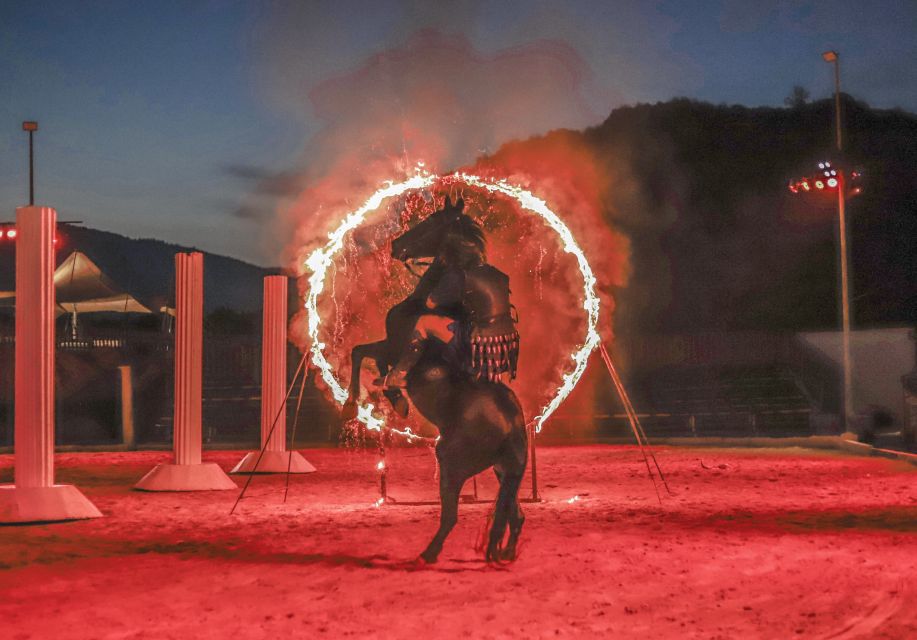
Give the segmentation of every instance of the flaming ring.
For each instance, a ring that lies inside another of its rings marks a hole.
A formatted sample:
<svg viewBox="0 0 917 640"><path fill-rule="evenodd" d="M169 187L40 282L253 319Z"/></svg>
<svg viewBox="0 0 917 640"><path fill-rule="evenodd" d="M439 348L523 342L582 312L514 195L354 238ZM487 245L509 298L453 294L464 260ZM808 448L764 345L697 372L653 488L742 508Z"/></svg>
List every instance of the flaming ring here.
<svg viewBox="0 0 917 640"><path fill-rule="evenodd" d="M533 422L536 432L540 432L543 424L575 387L585 370L589 355L601 343L597 329L600 302L595 290L596 278L584 254L569 229L544 201L527 190L511 184L504 180L492 179L461 173L454 173L442 178L514 198L523 209L539 215L560 237L565 252L574 254L583 278L584 309L587 315L587 329L582 345L570 356L574 367L563 374L561 383L553 397L542 409ZM321 318L317 310L318 297L323 292L327 272L335 256L343 247L345 236L363 223L367 214L378 209L386 198L398 196L408 191L431 187L441 176L420 173L400 183L387 182L359 208L345 216L337 228L329 234L329 242L311 253L305 263L312 273L309 279L309 287L305 300L312 361L337 402L342 404L348 399L348 391L337 381L332 367L324 355L325 344L320 341L318 333L321 325ZM386 427L384 419L374 413L374 406L370 403L358 404L357 419L369 429L379 431ZM420 438L409 428L393 431L410 439Z"/></svg>

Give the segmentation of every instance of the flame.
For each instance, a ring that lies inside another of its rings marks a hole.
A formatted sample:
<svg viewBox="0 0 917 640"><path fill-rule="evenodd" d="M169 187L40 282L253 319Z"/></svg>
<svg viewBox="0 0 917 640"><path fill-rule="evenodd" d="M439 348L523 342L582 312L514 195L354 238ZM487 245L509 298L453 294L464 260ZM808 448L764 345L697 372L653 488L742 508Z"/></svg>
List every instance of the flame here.
<svg viewBox="0 0 917 640"><path fill-rule="evenodd" d="M442 177L424 172L420 164L417 173L409 179L399 183L388 181L359 208L344 217L339 226L330 233L326 245L312 252L304 264L313 272L308 280L309 286L305 302L312 361L337 402L342 404L347 400L348 392L337 380L332 367L324 355L325 344L318 338L321 321L317 306L319 295L323 292L327 273L335 256L343 247L345 236L363 223L367 214L377 210L385 199L401 195L409 191L428 188L438 181L461 183L515 199L522 208L540 216L560 237L564 251L575 257L583 277L583 307L587 316L587 329L582 345L571 355L572 367L563 374L561 383L554 395L532 422L539 433L544 423L570 393L584 373L590 353L598 346L600 339L597 329L600 302L595 290L596 278L582 250L565 224L548 206L546 202L529 191L500 179L492 179L459 172ZM385 420L375 413L373 403L358 405L357 419L369 429L375 431L386 429ZM393 432L412 440L422 439L409 428L401 429L388 428Z"/></svg>

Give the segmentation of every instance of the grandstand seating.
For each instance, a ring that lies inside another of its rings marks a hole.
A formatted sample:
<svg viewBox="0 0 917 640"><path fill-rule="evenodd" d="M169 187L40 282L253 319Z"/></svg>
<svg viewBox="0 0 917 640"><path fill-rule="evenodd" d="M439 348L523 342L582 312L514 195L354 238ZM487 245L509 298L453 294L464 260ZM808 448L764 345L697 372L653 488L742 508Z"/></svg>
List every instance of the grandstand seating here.
<svg viewBox="0 0 917 640"><path fill-rule="evenodd" d="M802 387L788 369L774 365L738 367L673 367L626 381L631 400L648 436L681 437L761 436L770 437L805 436L813 434L809 418L812 406ZM613 404L600 411L600 417L604 418L604 431L610 435L620 433L621 429L629 429L620 399L614 398Z"/></svg>

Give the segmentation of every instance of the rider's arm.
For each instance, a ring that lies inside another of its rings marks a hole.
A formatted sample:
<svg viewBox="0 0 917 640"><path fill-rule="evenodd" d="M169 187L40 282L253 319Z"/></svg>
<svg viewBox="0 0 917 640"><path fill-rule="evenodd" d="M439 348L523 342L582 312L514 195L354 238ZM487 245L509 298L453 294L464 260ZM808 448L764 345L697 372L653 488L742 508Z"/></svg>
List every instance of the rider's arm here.
<svg viewBox="0 0 917 640"><path fill-rule="evenodd" d="M434 309L438 307L446 307L460 304L462 299L463 274L461 270L457 269L450 269L443 276L428 296L425 302L427 309Z"/></svg>

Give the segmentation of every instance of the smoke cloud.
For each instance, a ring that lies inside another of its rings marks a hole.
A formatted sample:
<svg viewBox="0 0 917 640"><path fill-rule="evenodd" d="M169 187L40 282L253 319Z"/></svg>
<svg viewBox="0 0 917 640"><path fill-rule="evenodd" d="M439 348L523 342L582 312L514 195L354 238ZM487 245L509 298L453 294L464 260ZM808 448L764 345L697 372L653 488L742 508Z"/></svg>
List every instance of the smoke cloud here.
<svg viewBox="0 0 917 640"><path fill-rule="evenodd" d="M387 180L399 181L413 174L420 162L431 172L443 174L459 169L481 175L507 179L541 196L565 221L582 246L600 282L605 335L611 330L612 288L625 285L628 274L628 242L605 222L609 178L577 133L552 129L591 118L586 94L592 73L574 48L560 41L542 40L489 53L477 51L466 37L422 29L387 51L372 54L351 69L315 84L307 93L307 107L322 125L310 142L299 174L264 177L262 191L294 185L303 187L280 208L276 224L289 238L287 261L306 289L305 257L327 241L327 234ZM574 258L564 252L555 234L535 215L523 212L513 200L488 197L460 185L442 185L427 193L416 193L387 203L350 237L331 274L320 306L326 354L343 380L349 376L349 351L354 345L383 338L385 311L408 294L416 281L402 265L389 259L391 238L462 190L468 212L482 222L488 235L488 261L510 275L514 302L519 311L522 342L519 379L514 386L530 419L549 400L563 373L573 365L569 357L584 337L583 282ZM293 322L292 337L302 346L306 341L302 315ZM504 143L545 131L541 137ZM375 372L367 371L363 377L367 384Z"/></svg>

